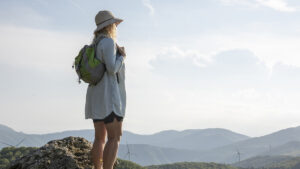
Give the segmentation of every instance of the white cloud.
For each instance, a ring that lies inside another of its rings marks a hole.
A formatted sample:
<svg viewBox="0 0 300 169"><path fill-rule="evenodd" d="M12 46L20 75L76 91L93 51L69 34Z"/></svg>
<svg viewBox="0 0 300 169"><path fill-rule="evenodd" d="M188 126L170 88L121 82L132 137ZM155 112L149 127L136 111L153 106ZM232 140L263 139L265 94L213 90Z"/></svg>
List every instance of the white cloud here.
<svg viewBox="0 0 300 169"><path fill-rule="evenodd" d="M283 89L277 89L273 86L258 86L260 78L252 80L245 85L241 85L232 91L222 80L218 83L210 79L218 79L215 76L206 76L202 74L198 76L185 74L194 79L187 82L199 84L197 88L190 88L183 84L178 75L176 81L170 81L166 86L164 91L162 87L150 91L159 92L155 101L149 103L150 109L154 110L156 109L151 107L157 107L156 111L151 112L151 114L145 113L148 119L156 120L158 122L162 122L156 118L157 116L164 117L172 116L169 122L175 126L156 126L152 129L159 132L160 128L169 129L175 129L180 130L186 128L196 128L219 127L231 129L254 136L262 135L274 130L297 124L297 111L300 107L296 105L297 101L297 95L291 95ZM207 86L196 83L200 78L204 83L208 82L211 86ZM264 121L268 121L269 123L267 128L262 127L265 125ZM230 82L236 75L232 74L231 78L227 78ZM261 127L265 129L259 131L254 130ZM208 75L212 72L207 72ZM159 83L164 83L164 80ZM179 73L172 71L172 73Z"/></svg>
<svg viewBox="0 0 300 169"><path fill-rule="evenodd" d="M192 48L196 49L204 55L212 56L225 51L235 50L238 49L247 50L251 52L256 56L263 62L264 62L271 72L274 65L279 62L289 65L300 67L300 57L299 59L300 51L298 45L300 42L299 38L296 36L287 36L269 33L263 32L237 32L233 33L225 33L203 34L194 37L193 45L188 45ZM182 41L183 46L185 43L185 40ZM186 41L192 41L188 39Z"/></svg>
<svg viewBox="0 0 300 169"><path fill-rule="evenodd" d="M187 38L177 39L182 43L178 44L174 43L170 43L167 47L157 43L158 46L162 46L159 53L155 53L153 59L161 57L161 58L168 57L174 57L181 58L181 61L177 60L178 64L187 62L188 60L192 61L196 65L202 67L206 66L213 62L214 58L213 57L224 52L238 50L247 51L251 53L257 57L259 61L265 65L268 71L269 79L272 75L272 71L275 64L280 63L291 66L300 67L300 59L298 56L300 55L300 51L298 47L300 43L299 37L295 36L287 36L263 32L253 31L245 32L223 33L220 30L219 33L193 35L193 39Z"/></svg>
<svg viewBox="0 0 300 169"><path fill-rule="evenodd" d="M178 47L174 45L175 46L166 47L162 48L160 53L158 53L156 57L165 56L167 56L173 58L180 58L189 59L197 66L201 67L205 67L207 63L211 62L211 56L209 55L204 55L199 52L200 51L194 50L190 50L192 49L185 50ZM211 55L213 55L212 53ZM154 57L153 59L155 59Z"/></svg>
<svg viewBox="0 0 300 169"><path fill-rule="evenodd" d="M255 7L252 5L255 5L255 3L252 3L256 0L219 0L226 5L231 5L236 4L245 5L252 6Z"/></svg>
<svg viewBox="0 0 300 169"><path fill-rule="evenodd" d="M269 7L276 10L284 12L292 12L296 11L296 9L292 7L288 6L288 5L286 1L287 0L256 0L258 3L264 6Z"/></svg>
<svg viewBox="0 0 300 169"><path fill-rule="evenodd" d="M296 8L289 6L286 0L221 0L221 2L228 5L232 4L236 4L247 5L253 7L263 6L271 8L278 11L285 12L292 12L296 11Z"/></svg>
<svg viewBox="0 0 300 169"><path fill-rule="evenodd" d="M149 9L149 15L152 16L154 15L155 11L154 7L152 6L154 5L152 5L150 0L142 0L143 5Z"/></svg>

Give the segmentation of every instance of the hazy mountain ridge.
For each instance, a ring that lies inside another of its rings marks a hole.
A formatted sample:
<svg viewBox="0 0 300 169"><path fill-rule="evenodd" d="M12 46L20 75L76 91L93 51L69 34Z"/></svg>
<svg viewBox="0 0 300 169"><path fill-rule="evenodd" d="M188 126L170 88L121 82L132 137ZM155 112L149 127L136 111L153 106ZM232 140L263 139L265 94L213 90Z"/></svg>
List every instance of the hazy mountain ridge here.
<svg viewBox="0 0 300 169"><path fill-rule="evenodd" d="M265 169L298 169L297 166L300 166L300 157L282 156L257 156L241 161L240 163L236 163L232 164L232 166L246 168Z"/></svg>
<svg viewBox="0 0 300 169"><path fill-rule="evenodd" d="M273 148L271 147L269 151L266 152L261 154L262 155L268 155L270 156L283 155L296 157L294 156L300 156L300 141L291 141L289 142L288 142L284 144Z"/></svg>
<svg viewBox="0 0 300 169"><path fill-rule="evenodd" d="M179 149L198 150L209 150L209 149L225 145L230 144L234 142L245 140L249 138L248 136L233 132L229 130L218 128L209 128L207 129L190 129L181 131L171 130L162 131L151 135L142 135L134 134L134 137L131 132L127 132L123 137L131 144L147 144L160 147L175 148Z"/></svg>
<svg viewBox="0 0 300 169"><path fill-rule="evenodd" d="M148 144L154 146L160 147L181 149L198 150L205 150L225 145L242 140L248 139L250 137L237 133L233 132L229 130L216 128L217 129L210 128L208 129L192 129L180 131L170 130L162 131L157 133L145 135L137 134L128 131L124 131L121 140L121 144ZM0 140L5 143L9 143L15 145L25 138L25 140L19 146L41 146L50 140L57 139L69 136L74 136L83 137L92 142L94 138L94 129L74 130L44 134L26 134L22 132L17 132L7 126L1 125L0 128ZM6 145L0 143L0 149ZM181 143L186 142L185 145Z"/></svg>
<svg viewBox="0 0 300 169"><path fill-rule="evenodd" d="M294 127L278 131L264 136L251 138L225 129L216 128L204 129L192 129L180 131L173 130L169 130L147 135L136 134L128 131L123 131L120 147L118 153L118 157L128 160L129 159L141 165L147 165L162 164L187 161L194 162L207 162L226 163L228 164L238 162L237 152L240 152L241 161L252 157L259 156L274 155L272 156L289 155L298 156L300 151L300 127ZM25 137L26 139L19 146L40 146L51 140L71 136L83 137L92 142L94 137L94 129L68 131L46 134L26 134L21 132L17 132L5 126L1 125L0 128L0 141L4 142L9 140L9 143L14 145L16 144ZM3 148L6 145L0 144ZM127 153L130 152L130 157Z"/></svg>
<svg viewBox="0 0 300 169"><path fill-rule="evenodd" d="M246 140L237 142L232 144L223 146L221 147L215 148L205 152L205 156L199 159L201 161L209 161L214 160L214 162L225 163L233 163L237 161L237 153L240 152L241 156L241 160L256 156L269 151L271 147L276 148L274 147L280 146L287 143L291 141L300 141L300 127L298 126L299 127L294 127L281 130L264 136L258 137L250 138ZM277 154L280 155L282 154Z"/></svg>
<svg viewBox="0 0 300 169"><path fill-rule="evenodd" d="M90 141L92 137L93 138L94 133L91 132L93 131L87 130L77 130L58 132L46 134L27 134L22 132L18 132L4 125L0 124L0 149L9 145L5 145L7 144L14 145L14 146L20 143L19 146L35 147L39 147L51 140L65 137L70 136L81 136L86 138Z"/></svg>

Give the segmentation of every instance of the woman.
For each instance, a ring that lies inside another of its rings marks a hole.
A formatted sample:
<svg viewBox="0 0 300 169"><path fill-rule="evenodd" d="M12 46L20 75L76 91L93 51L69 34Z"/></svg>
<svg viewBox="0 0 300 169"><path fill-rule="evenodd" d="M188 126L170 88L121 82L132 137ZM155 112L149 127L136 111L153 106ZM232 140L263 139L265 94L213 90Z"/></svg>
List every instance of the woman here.
<svg viewBox="0 0 300 169"><path fill-rule="evenodd" d="M110 11L101 11L96 15L95 20L97 27L94 33L93 43L97 43L96 54L97 58L105 63L106 70L100 82L95 85L89 85L87 89L85 109L85 119L93 119L95 131L95 137L92 150L91 151L91 159L94 165L95 169L113 169L117 154L121 135L122 135L122 124L125 114L126 102L125 79L125 67L124 60L126 55L125 52L124 47L120 47L115 43L116 39L116 26L124 20L115 18ZM107 141L105 144L106 138L107 134ZM104 36L104 38L99 38Z"/></svg>

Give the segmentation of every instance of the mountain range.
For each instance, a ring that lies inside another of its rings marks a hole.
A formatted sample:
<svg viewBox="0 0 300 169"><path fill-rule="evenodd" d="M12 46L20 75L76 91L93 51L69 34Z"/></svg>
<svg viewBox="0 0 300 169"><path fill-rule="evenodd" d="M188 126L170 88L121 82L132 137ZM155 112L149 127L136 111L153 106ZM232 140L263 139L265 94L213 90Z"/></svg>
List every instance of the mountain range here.
<svg viewBox="0 0 300 169"><path fill-rule="evenodd" d="M241 161L258 156L274 156L287 155L293 157L299 156L300 152L300 126L285 129L259 137L251 137L225 129L219 128L197 129L189 129L181 131L171 130L167 130L152 134L144 135L135 133L128 131L123 131L123 133L118 153L118 157L123 159L130 160L144 166L149 165L154 165L188 161L191 162L213 162L230 164L235 163L240 159ZM92 142L94 138L94 130L92 129L65 131L46 134L27 134L22 132L18 132L4 125L0 125L0 149L8 145L19 146L23 146L40 147L50 140L62 138L69 136L74 136L83 137Z"/></svg>

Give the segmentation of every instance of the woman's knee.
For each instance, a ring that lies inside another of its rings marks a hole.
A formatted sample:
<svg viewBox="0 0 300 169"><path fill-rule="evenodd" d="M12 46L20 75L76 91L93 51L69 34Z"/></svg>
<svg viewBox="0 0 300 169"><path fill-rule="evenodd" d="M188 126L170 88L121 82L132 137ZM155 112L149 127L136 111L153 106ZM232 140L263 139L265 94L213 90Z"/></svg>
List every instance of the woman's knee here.
<svg viewBox="0 0 300 169"><path fill-rule="evenodd" d="M108 141L117 142L119 143L121 139L121 133L117 133L119 134L115 133L117 134L111 135L108 137Z"/></svg>
<svg viewBox="0 0 300 169"><path fill-rule="evenodd" d="M106 139L106 133L95 133L95 141L99 143L105 143Z"/></svg>
<svg viewBox="0 0 300 169"><path fill-rule="evenodd" d="M106 133L96 133L95 136L94 141L95 139L95 143L96 142L99 144L105 144L106 140Z"/></svg>
<svg viewBox="0 0 300 169"><path fill-rule="evenodd" d="M106 140L105 138L99 138L95 137L94 141L99 144L105 144Z"/></svg>

